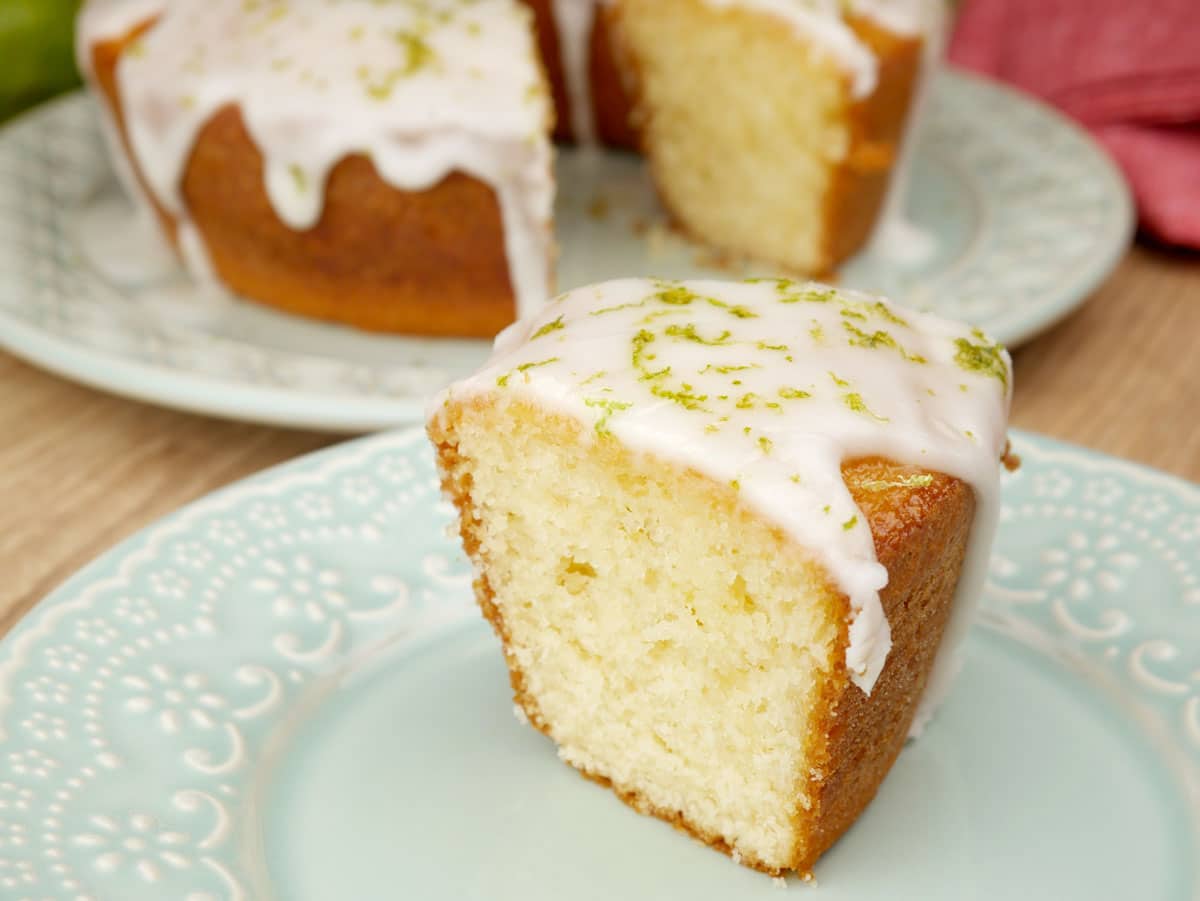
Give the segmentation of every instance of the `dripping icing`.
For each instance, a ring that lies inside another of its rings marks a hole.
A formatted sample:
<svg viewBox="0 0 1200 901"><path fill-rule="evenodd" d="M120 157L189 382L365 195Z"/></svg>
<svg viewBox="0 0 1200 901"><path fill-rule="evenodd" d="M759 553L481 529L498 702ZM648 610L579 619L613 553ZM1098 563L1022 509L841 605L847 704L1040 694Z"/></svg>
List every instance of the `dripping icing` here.
<svg viewBox="0 0 1200 901"><path fill-rule="evenodd" d="M966 326L894 306L879 298L811 283L765 280L743 283L625 279L587 287L560 296L542 312L519 321L498 336L491 359L479 373L450 387L430 404L430 415L438 416L446 400L495 391L513 392L586 423L601 441L610 435L630 447L697 469L721 484L736 484L741 498L818 554L851 604L847 665L854 683L870 692L892 643L878 594L887 581L863 517L840 476L843 460L875 455L951 474L972 486L977 496L976 516L949 626L916 724L918 728L958 667L956 645L963 637L981 586L998 510L999 459L1003 451L1011 382L957 362L958 342L988 340ZM968 384L971 391L936 391L946 384ZM864 343L847 324L860 332L888 338ZM995 349L1006 374L1010 371L1007 353ZM809 333L814 322L820 326L820 341Z"/></svg>
<svg viewBox="0 0 1200 901"><path fill-rule="evenodd" d="M514 0L472 3L461 0L386 3L313 0L305 4L247 4L240 0L90 0L81 13L77 35L80 64L90 71L91 48L100 41L125 37L135 26L158 19L119 60L117 74L129 139L150 192L180 223L181 257L197 277L212 278L200 238L190 222L182 195L182 175L199 130L223 107L236 103L251 137L264 157L264 187L280 220L297 230L311 227L321 216L326 175L344 157L362 153L371 159L382 179L401 190L423 190L457 169L479 179L495 189L503 221L510 276L521 313L541 303L548 294L551 255L552 149L545 128L551 114L528 11Z"/></svg>
<svg viewBox="0 0 1200 901"><path fill-rule="evenodd" d="M575 142L584 146L596 143L590 76L590 58L591 38L598 6L606 0L554 0L553 8L571 123L572 136Z"/></svg>

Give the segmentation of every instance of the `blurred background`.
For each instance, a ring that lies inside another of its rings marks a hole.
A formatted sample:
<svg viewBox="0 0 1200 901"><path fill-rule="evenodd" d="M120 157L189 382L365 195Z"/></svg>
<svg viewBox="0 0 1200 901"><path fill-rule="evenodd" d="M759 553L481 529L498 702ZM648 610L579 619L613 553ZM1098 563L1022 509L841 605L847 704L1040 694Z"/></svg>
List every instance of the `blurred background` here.
<svg viewBox="0 0 1200 901"><path fill-rule="evenodd" d="M73 57L73 19L80 4L79 0L0 0L0 122L4 122L21 111L45 99L77 85L79 80Z"/></svg>

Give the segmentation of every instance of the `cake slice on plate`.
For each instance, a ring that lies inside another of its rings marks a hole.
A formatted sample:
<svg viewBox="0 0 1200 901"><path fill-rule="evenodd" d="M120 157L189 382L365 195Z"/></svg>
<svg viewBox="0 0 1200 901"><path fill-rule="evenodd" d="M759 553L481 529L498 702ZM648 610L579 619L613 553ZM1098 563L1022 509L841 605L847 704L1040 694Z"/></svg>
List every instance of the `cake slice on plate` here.
<svg viewBox="0 0 1200 901"><path fill-rule="evenodd" d="M753 256L800 272L825 272L861 247L897 202L905 135L937 46L939 0L306 0L89 0L81 6L76 39L78 64L97 99L115 165L140 211L156 222L193 277L285 311L377 330L441 336L487 336L538 307L550 293L554 270L552 129L557 115L560 135L644 148L659 193L680 224L723 254Z"/></svg>
<svg viewBox="0 0 1200 901"><path fill-rule="evenodd" d="M872 297L813 283L629 280L580 287L502 333L486 367L433 401L429 426L446 489L459 509L462 540L477 568L477 600L503 642L519 711L558 744L561 757L639 809L672 822L744 863L771 873L807 870L869 803L909 733L946 689L991 542L1011 383L1009 356L980 332Z"/></svg>

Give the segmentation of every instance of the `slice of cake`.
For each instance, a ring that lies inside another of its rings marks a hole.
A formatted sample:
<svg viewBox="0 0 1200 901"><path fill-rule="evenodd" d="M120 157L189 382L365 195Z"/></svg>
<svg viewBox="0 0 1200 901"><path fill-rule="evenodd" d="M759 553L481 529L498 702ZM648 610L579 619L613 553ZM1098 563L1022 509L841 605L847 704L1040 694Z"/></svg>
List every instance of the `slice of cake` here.
<svg viewBox="0 0 1200 901"><path fill-rule="evenodd" d="M634 101L633 119L663 203L685 229L714 247L807 273L825 273L860 248L873 233L895 176L919 82L937 51L941 0L612 0L608 16Z"/></svg>
<svg viewBox="0 0 1200 901"><path fill-rule="evenodd" d="M745 863L768 872L807 871L871 800L913 725L921 699L940 695L956 665L948 647L961 637L982 578L997 512L996 494L1011 382L1008 354L976 330L891 305L884 300L807 282L666 282L631 279L578 288L502 333L486 368L434 400L429 425L446 489L460 511L461 536L477 570L477 600L503 642L517 703L530 722L557 742L561 757L638 809L666 819Z"/></svg>

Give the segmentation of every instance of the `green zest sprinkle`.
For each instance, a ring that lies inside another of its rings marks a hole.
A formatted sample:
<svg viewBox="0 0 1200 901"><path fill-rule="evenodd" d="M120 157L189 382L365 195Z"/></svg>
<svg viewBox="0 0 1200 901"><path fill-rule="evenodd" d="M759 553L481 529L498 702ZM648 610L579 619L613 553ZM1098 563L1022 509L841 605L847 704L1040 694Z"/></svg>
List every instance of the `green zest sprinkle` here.
<svg viewBox="0 0 1200 901"><path fill-rule="evenodd" d="M778 393L781 398L786 399L806 399L811 397L810 393L804 390L790 387L784 387L779 389Z"/></svg>
<svg viewBox="0 0 1200 901"><path fill-rule="evenodd" d="M608 373L604 370L598 370L579 384L580 386L584 386L604 377Z"/></svg>
<svg viewBox="0 0 1200 901"><path fill-rule="evenodd" d="M517 366L516 370L523 373L534 368L545 366L560 361L560 357L553 357L539 361L523 363Z"/></svg>
<svg viewBox="0 0 1200 901"><path fill-rule="evenodd" d="M660 370L651 372L647 372L640 376L639 381L648 381L668 376L671 372L671 367L667 366Z"/></svg>
<svg viewBox="0 0 1200 901"><path fill-rule="evenodd" d="M532 336L531 340L539 338L561 329L565 328L562 314L555 319L539 328Z"/></svg>
<svg viewBox="0 0 1200 901"><path fill-rule="evenodd" d="M887 331L879 330L868 333L849 322L843 322L843 326L850 336L848 340L850 345L872 349L879 347L894 349L905 359L911 362L923 364L927 362L926 358L920 355L908 353Z"/></svg>
<svg viewBox="0 0 1200 901"><path fill-rule="evenodd" d="M757 394L751 392L743 395L736 403L736 407L739 409L750 409L754 407L756 400L762 400Z"/></svg>
<svg viewBox="0 0 1200 901"><path fill-rule="evenodd" d="M749 308L742 305L732 305L719 300L715 298L705 297L704 299L711 305L724 310L739 319L757 318L758 314Z"/></svg>
<svg viewBox="0 0 1200 901"><path fill-rule="evenodd" d="M860 394L853 392L847 392L842 395L843 403L853 411L867 415L881 422L885 422L890 421L885 417L879 416L870 410Z"/></svg>
<svg viewBox="0 0 1200 901"><path fill-rule="evenodd" d="M654 295L654 299L666 304L678 306L688 305L698 298L696 294L682 285L671 284Z"/></svg>
<svg viewBox="0 0 1200 901"><path fill-rule="evenodd" d="M794 483L798 484L801 482L801 478L799 474L792 474L789 479Z"/></svg>
<svg viewBox="0 0 1200 901"><path fill-rule="evenodd" d="M825 505L823 509L824 514L829 514L831 511L831 506L829 505Z"/></svg>
<svg viewBox="0 0 1200 901"><path fill-rule="evenodd" d="M877 301L871 305L872 311L889 322L904 327L908 327L908 322L901 317L894 313L892 309L885 303L881 301Z"/></svg>
<svg viewBox="0 0 1200 901"><path fill-rule="evenodd" d="M728 374L753 369L761 368L758 364L714 366L708 363L698 374L704 374L711 371L714 371L720 374Z"/></svg>
<svg viewBox="0 0 1200 901"><path fill-rule="evenodd" d="M690 386L685 385L683 390L673 391L658 385L652 385L651 392L654 396L672 401L689 410L703 410L707 412L702 404L708 399L708 395L697 395L690 392Z"/></svg>
<svg viewBox="0 0 1200 901"><path fill-rule="evenodd" d="M644 307L646 300L641 301L629 302L612 306L590 311L588 315L597 316L626 309ZM562 297L567 296L565 292Z"/></svg>
<svg viewBox="0 0 1200 901"><path fill-rule="evenodd" d="M612 415L616 412L627 409L633 405L631 403L599 398L584 398L585 406L601 409L604 413L595 425L595 431L600 435L607 436L612 435L607 424Z"/></svg>
<svg viewBox="0 0 1200 901"><path fill-rule="evenodd" d="M399 31L394 35L396 40L406 51L406 61L403 75L409 75L430 64L433 60L435 55L433 50L427 42L420 36L411 32Z"/></svg>
<svg viewBox="0 0 1200 901"><path fill-rule="evenodd" d="M513 371L523 373L535 368L551 364L559 361L560 357L554 357L543 360L534 362L523 363L517 366L515 370L506 373L497 378L496 383L498 387L504 387L508 385L509 379Z"/></svg>
<svg viewBox="0 0 1200 901"><path fill-rule="evenodd" d="M774 443L767 436L760 436L758 439L758 444L764 454L770 454Z"/></svg>
<svg viewBox="0 0 1200 901"><path fill-rule="evenodd" d="M846 380L839 377L831 371L827 374L829 374L835 385L839 387L849 387L850 383Z"/></svg>
<svg viewBox="0 0 1200 901"><path fill-rule="evenodd" d="M847 531L853 529L857 525L858 519L856 514L842 524L842 528Z"/></svg>
<svg viewBox="0 0 1200 901"><path fill-rule="evenodd" d="M665 333L671 337L680 338L708 346L718 346L726 344L731 336L731 332L727 330L723 331L715 338L705 338L697 333L695 325L690 323L685 326L674 325L668 326Z"/></svg>
<svg viewBox="0 0 1200 901"><path fill-rule="evenodd" d="M786 345L776 345L770 344L764 341L759 341L755 343L758 349L765 350L783 352L789 351L791 349Z"/></svg>
<svg viewBox="0 0 1200 901"><path fill-rule="evenodd" d="M1008 384L1008 371L1002 356L1003 347L996 343L990 342L980 330L974 329L973 334L979 341L978 345L964 338L955 339L957 350L954 361L965 370L996 378L1007 388Z"/></svg>
<svg viewBox="0 0 1200 901"><path fill-rule="evenodd" d="M737 479L733 479L730 483L731 487L735 490L740 490L740 481Z"/></svg>
<svg viewBox="0 0 1200 901"><path fill-rule="evenodd" d="M653 297L662 303L674 306L686 306L697 300L701 300L713 306L723 310L740 319L757 318L758 314L748 307L741 305L732 305L718 299L700 295L681 285L667 282Z"/></svg>
<svg viewBox="0 0 1200 901"><path fill-rule="evenodd" d="M645 329L641 329L632 337L633 348L632 357L632 361L634 368L641 369L647 345L654 341L655 337L653 333Z"/></svg>
<svg viewBox="0 0 1200 901"><path fill-rule="evenodd" d="M827 288L823 289L810 288L792 293L793 282L780 282L779 289L781 295L779 299L781 303L789 304L798 302L827 303L838 297L836 290Z"/></svg>

